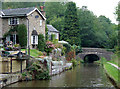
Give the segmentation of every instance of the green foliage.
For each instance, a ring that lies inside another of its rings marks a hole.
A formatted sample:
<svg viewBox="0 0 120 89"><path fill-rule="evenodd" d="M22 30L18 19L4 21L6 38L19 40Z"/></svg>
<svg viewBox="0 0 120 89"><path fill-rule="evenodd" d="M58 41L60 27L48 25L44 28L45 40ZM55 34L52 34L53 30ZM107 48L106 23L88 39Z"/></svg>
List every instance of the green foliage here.
<svg viewBox="0 0 120 89"><path fill-rule="evenodd" d="M77 54L82 52L82 48L79 46L77 46L75 52L76 50L76 56Z"/></svg>
<svg viewBox="0 0 120 89"><path fill-rule="evenodd" d="M22 24L18 25L18 33L19 43L21 47L26 47L27 45L27 30L26 25Z"/></svg>
<svg viewBox="0 0 120 89"><path fill-rule="evenodd" d="M12 35L13 32L18 32L18 26L15 26L11 27L9 31L5 33L3 37L5 38L6 37L9 35Z"/></svg>
<svg viewBox="0 0 120 89"><path fill-rule="evenodd" d="M49 79L50 78L49 73L48 67L47 66L45 67L44 65L44 69L42 66L45 64L41 64L40 61L38 61L34 62L30 67L29 70L29 74L31 74L34 78L35 79L39 80L44 79Z"/></svg>
<svg viewBox="0 0 120 89"><path fill-rule="evenodd" d="M57 36L55 34L51 34L51 39L52 41L55 40L55 36Z"/></svg>
<svg viewBox="0 0 120 89"><path fill-rule="evenodd" d="M43 54L40 50L39 55L39 56L43 56Z"/></svg>
<svg viewBox="0 0 120 89"><path fill-rule="evenodd" d="M71 48L71 45L69 44L63 44L63 45L65 48L65 53L66 53L70 52Z"/></svg>
<svg viewBox="0 0 120 89"><path fill-rule="evenodd" d="M77 63L76 59L72 59L71 61L73 65L73 67L77 66L78 62Z"/></svg>
<svg viewBox="0 0 120 89"><path fill-rule="evenodd" d="M45 46L45 40L43 34L39 34L38 37L38 47L39 51L42 51L43 53Z"/></svg>
<svg viewBox="0 0 120 89"><path fill-rule="evenodd" d="M49 40L48 29L46 24L45 27L45 38L47 42Z"/></svg>
<svg viewBox="0 0 120 89"><path fill-rule="evenodd" d="M66 48L64 47L63 46L61 54L64 55L65 55L65 52Z"/></svg>
<svg viewBox="0 0 120 89"><path fill-rule="evenodd" d="M14 47L19 47L19 44L15 44Z"/></svg>
<svg viewBox="0 0 120 89"><path fill-rule="evenodd" d="M49 41L46 42L45 53L46 51L48 56L49 54L50 53L51 53L54 48L55 50L55 47L53 43Z"/></svg>
<svg viewBox="0 0 120 89"><path fill-rule="evenodd" d="M64 24L63 37L62 39L68 42L72 45L74 44L79 45L81 44L79 43L81 43L79 34L78 34L80 29L79 28L79 23L77 15L77 11L76 4L73 2L68 2L67 5L67 9L66 7L64 22L65 20Z"/></svg>
<svg viewBox="0 0 120 89"><path fill-rule="evenodd" d="M110 19L105 17L106 16L99 16L98 18L93 14L94 13L88 10L88 9L86 10L78 9L78 14L80 26L80 31L79 35L81 36L81 46L84 47L96 47L100 48L98 47L105 48L114 48L114 47L117 43L116 38L117 40L117 34L116 25L111 23Z"/></svg>

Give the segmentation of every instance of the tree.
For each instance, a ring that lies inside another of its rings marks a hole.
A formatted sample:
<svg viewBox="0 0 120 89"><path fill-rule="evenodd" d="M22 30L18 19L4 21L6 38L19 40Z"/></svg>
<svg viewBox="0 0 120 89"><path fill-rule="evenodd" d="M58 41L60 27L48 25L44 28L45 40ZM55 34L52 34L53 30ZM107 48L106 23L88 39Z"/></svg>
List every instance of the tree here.
<svg viewBox="0 0 120 89"><path fill-rule="evenodd" d="M84 47L91 47L95 46L95 37L96 39L95 30L96 32L95 28L95 24L97 23L97 19L92 12L88 10L78 9L78 14L80 27L80 31L79 35L81 36L81 46ZM95 22L96 20L96 23Z"/></svg>
<svg viewBox="0 0 120 89"><path fill-rule="evenodd" d="M117 15L118 27L118 48L120 52L120 3L119 1L117 10L116 13L117 11Z"/></svg>
<svg viewBox="0 0 120 89"><path fill-rule="evenodd" d="M43 34L39 34L38 37L38 47L39 51L42 51L43 53L45 46L45 42Z"/></svg>
<svg viewBox="0 0 120 89"><path fill-rule="evenodd" d="M21 47L26 47L27 45L27 30L26 25L22 24L20 25L18 25L18 29L17 32L18 30L18 35L19 43Z"/></svg>
<svg viewBox="0 0 120 89"><path fill-rule="evenodd" d="M64 29L62 33L63 33L63 35L62 39L69 42L71 45L76 44L76 45L80 45L81 42L80 39L78 32L79 34L79 24L77 15L77 11L76 4L73 2L68 2L67 4L67 8L65 12L64 25Z"/></svg>

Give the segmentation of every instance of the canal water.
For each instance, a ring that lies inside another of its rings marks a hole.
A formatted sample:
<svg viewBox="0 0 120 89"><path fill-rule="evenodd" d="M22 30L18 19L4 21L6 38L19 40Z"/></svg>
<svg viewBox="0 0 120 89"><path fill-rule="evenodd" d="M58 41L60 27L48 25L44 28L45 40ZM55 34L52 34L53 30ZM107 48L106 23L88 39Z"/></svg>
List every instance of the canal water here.
<svg viewBox="0 0 120 89"><path fill-rule="evenodd" d="M110 82L106 76L106 75L101 65L100 67L98 64L88 63L90 64L80 64L80 65L76 67L71 70L66 71L58 75L51 77L51 80L42 80L38 81L38 80L26 82L20 82L13 84L7 87L89 87L87 88L92 87L104 87L105 89L109 88L107 89L111 88L114 89L113 85Z"/></svg>

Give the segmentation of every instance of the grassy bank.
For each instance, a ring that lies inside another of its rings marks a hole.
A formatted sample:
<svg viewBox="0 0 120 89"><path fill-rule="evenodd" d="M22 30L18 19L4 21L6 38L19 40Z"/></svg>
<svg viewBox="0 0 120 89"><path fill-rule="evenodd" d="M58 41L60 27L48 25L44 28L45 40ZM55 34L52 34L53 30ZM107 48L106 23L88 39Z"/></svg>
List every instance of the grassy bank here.
<svg viewBox="0 0 120 89"><path fill-rule="evenodd" d="M119 80L120 76L119 78L120 71L116 68L110 64L106 63L104 64L104 68L107 73L111 78L115 80L115 82L119 83L120 81Z"/></svg>
<svg viewBox="0 0 120 89"><path fill-rule="evenodd" d="M35 49L30 49L30 56L34 57L38 57L39 56L39 52L41 52ZM25 51L25 49L21 49L21 51ZM28 49L27 52L28 54Z"/></svg>
<svg viewBox="0 0 120 89"><path fill-rule="evenodd" d="M120 87L120 70L119 70L115 67L108 63L109 62L117 65L118 67L118 63L116 62L113 61L115 60L108 61L107 62L105 58L102 58L101 61L100 61L104 68L107 74L110 78L114 80L115 83L113 83L117 85L117 87Z"/></svg>

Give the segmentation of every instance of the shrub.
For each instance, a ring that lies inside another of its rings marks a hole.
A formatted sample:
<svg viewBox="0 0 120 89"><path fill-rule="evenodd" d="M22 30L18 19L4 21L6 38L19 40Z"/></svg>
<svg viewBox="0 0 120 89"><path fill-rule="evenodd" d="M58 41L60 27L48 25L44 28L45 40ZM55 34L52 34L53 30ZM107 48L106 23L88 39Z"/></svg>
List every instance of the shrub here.
<svg viewBox="0 0 120 89"><path fill-rule="evenodd" d="M51 34L51 39L52 41L55 40L55 34Z"/></svg>
<svg viewBox="0 0 120 89"><path fill-rule="evenodd" d="M45 53L46 51L48 56L50 52L52 52L53 49L55 49L55 47L53 43L49 41L46 42Z"/></svg>
<svg viewBox="0 0 120 89"><path fill-rule="evenodd" d="M62 45L66 48L65 53L66 53L70 52L71 48L71 45L69 44L64 44Z"/></svg>
<svg viewBox="0 0 120 89"><path fill-rule="evenodd" d="M48 29L46 24L45 27L45 38L47 42L49 40Z"/></svg>
<svg viewBox="0 0 120 89"><path fill-rule="evenodd" d="M72 59L71 61L73 65L74 68L77 64L77 63L76 59Z"/></svg>
<svg viewBox="0 0 120 89"><path fill-rule="evenodd" d="M64 55L65 55L65 52L66 48L64 47L63 46L61 54Z"/></svg>
<svg viewBox="0 0 120 89"><path fill-rule="evenodd" d="M39 54L39 56L43 56L43 53L41 51L37 54Z"/></svg>
<svg viewBox="0 0 120 89"><path fill-rule="evenodd" d="M23 47L27 46L27 29L25 25L23 24L19 25L18 26L18 37L20 46Z"/></svg>
<svg viewBox="0 0 120 89"><path fill-rule="evenodd" d="M19 44L15 44L14 47L19 47Z"/></svg>
<svg viewBox="0 0 120 89"><path fill-rule="evenodd" d="M71 51L67 53L66 58L67 61L72 61L70 60L75 59L76 55L75 56L75 51Z"/></svg>
<svg viewBox="0 0 120 89"><path fill-rule="evenodd" d="M62 49L63 47L63 45L58 43L54 44L55 46L55 48L59 48Z"/></svg>
<svg viewBox="0 0 120 89"><path fill-rule="evenodd" d="M77 54L82 52L82 48L79 46L77 46L75 52L76 50L76 56Z"/></svg>
<svg viewBox="0 0 120 89"><path fill-rule="evenodd" d="M39 34L38 37L38 47L39 51L42 51L43 53L45 46L45 42L43 34Z"/></svg>

